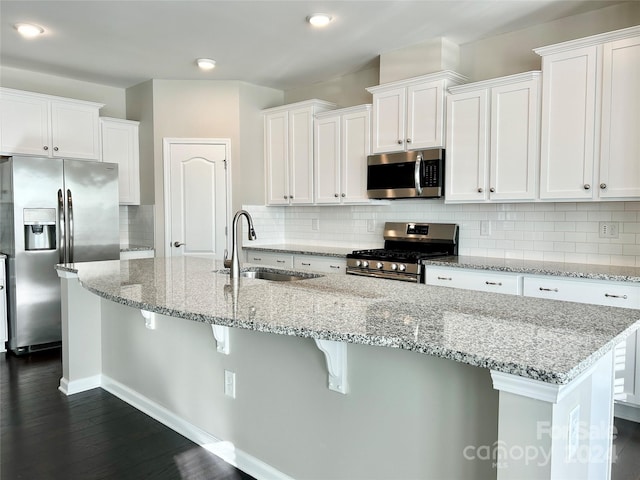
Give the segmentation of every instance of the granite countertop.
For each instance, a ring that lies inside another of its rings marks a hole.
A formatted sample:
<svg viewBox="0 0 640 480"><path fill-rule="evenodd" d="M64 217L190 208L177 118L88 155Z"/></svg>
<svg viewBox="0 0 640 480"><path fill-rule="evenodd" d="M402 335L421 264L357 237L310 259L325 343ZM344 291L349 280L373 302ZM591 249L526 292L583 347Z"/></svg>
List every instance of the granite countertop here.
<svg viewBox="0 0 640 480"><path fill-rule="evenodd" d="M242 277L238 290L234 291L221 262L197 257L180 257L172 259L160 258L61 265L57 269L78 272L80 283L88 290L104 298L129 306L189 320L272 333L404 349L556 384L568 383L640 326L640 312L634 310L471 291L367 277L333 274L291 282L277 282Z"/></svg>
<svg viewBox="0 0 640 480"><path fill-rule="evenodd" d="M277 253L300 254L311 255L337 257L344 258L353 251L360 248L333 246L323 246L285 243L283 244L258 245L244 244L242 249ZM367 248L373 248L371 247L362 247L362 249Z"/></svg>
<svg viewBox="0 0 640 480"><path fill-rule="evenodd" d="M463 268L538 275L549 275L563 277L591 279L597 280L618 281L640 283L640 267L632 267L609 265L601 265L555 262L523 260L465 256L451 256L434 259L424 260L422 264L427 265Z"/></svg>
<svg viewBox="0 0 640 480"><path fill-rule="evenodd" d="M120 249L121 252L134 251L153 251L155 247L130 244L121 244Z"/></svg>

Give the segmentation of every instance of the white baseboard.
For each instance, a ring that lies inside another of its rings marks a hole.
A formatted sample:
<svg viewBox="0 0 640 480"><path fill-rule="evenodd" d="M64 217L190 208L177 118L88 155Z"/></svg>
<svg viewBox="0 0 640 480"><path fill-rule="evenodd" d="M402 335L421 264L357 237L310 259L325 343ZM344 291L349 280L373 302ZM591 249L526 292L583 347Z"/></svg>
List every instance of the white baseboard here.
<svg viewBox="0 0 640 480"><path fill-rule="evenodd" d="M134 407L214 454L248 474L258 479L273 480L293 480L292 478L254 457L238 449L230 442L221 440L192 424L155 402L107 376L101 375L101 387Z"/></svg>
<svg viewBox="0 0 640 480"><path fill-rule="evenodd" d="M60 378L59 390L67 396L75 394L96 388L101 387L102 382L101 375L97 375L85 378L69 382L65 377Z"/></svg>

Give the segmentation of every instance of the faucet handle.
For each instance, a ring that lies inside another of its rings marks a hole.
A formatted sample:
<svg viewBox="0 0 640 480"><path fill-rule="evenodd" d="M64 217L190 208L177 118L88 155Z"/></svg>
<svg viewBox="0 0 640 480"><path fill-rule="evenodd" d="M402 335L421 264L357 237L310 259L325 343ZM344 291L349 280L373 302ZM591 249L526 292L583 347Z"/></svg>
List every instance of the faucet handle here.
<svg viewBox="0 0 640 480"><path fill-rule="evenodd" d="M224 251L224 257L223 264L224 268L231 268L232 260L228 258L228 251L226 248Z"/></svg>

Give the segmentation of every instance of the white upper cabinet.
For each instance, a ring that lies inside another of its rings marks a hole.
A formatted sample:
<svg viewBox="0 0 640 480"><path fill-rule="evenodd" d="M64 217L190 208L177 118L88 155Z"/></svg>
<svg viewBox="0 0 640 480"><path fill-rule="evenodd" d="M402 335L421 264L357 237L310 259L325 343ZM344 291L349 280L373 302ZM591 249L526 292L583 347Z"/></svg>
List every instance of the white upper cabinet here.
<svg viewBox="0 0 640 480"><path fill-rule="evenodd" d="M323 111L335 109L337 105L319 100L311 100L264 110L265 120L265 138L266 204L274 205L312 204L314 200L313 195L313 161L314 115Z"/></svg>
<svg viewBox="0 0 640 480"><path fill-rule="evenodd" d="M375 154L440 147L444 146L445 100L446 88L465 82L466 78L452 71L443 71L436 73L368 88L367 91L373 94L372 133L372 152Z"/></svg>
<svg viewBox="0 0 640 480"><path fill-rule="evenodd" d="M540 98L539 91L540 72L527 72L520 74L449 88L451 93L447 99L447 157L445 163L445 202L518 201L533 201L537 194L537 178Z"/></svg>
<svg viewBox="0 0 640 480"><path fill-rule="evenodd" d="M544 200L579 200L640 198L640 144L637 139L640 126L640 26L540 48L535 50L542 58L543 79L540 184L540 198Z"/></svg>
<svg viewBox="0 0 640 480"><path fill-rule="evenodd" d="M0 91L0 153L9 155L14 154L37 155L51 157L100 160L100 143L99 110L103 105L98 103L88 102L3 88Z"/></svg>
<svg viewBox="0 0 640 480"><path fill-rule="evenodd" d="M335 204L364 203L369 202L367 195L367 157L370 152L371 104L331 111L316 115L314 180L315 184L315 204Z"/></svg>
<svg viewBox="0 0 640 480"><path fill-rule="evenodd" d="M599 194L600 198L640 198L640 28L637 36L604 44L603 53L602 106Z"/></svg>
<svg viewBox="0 0 640 480"><path fill-rule="evenodd" d="M140 205L139 138L139 122L113 118L101 117L101 147L102 153L101 160L105 162L117 163L119 180L119 203L126 205Z"/></svg>

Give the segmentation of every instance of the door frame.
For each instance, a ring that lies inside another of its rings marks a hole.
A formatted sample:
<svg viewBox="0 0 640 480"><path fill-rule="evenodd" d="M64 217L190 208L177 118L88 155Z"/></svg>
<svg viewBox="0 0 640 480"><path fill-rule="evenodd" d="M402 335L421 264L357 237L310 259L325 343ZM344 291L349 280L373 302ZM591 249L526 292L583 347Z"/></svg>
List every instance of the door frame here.
<svg viewBox="0 0 640 480"><path fill-rule="evenodd" d="M227 138L193 138L163 137L163 181L164 213L164 244L165 252L170 253L172 247L165 242L171 238L171 210L170 181L169 174L171 170L170 161L170 149L173 144L182 144L225 145L226 157L225 179L226 195L225 201L226 205L225 233L226 241L225 249L230 250L230 227L229 223L231 218L232 208L231 202L232 196L232 184L231 180L232 176L231 171L232 167L231 156L231 139ZM165 254L165 258L171 256Z"/></svg>

